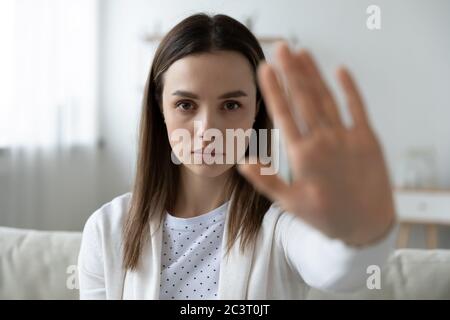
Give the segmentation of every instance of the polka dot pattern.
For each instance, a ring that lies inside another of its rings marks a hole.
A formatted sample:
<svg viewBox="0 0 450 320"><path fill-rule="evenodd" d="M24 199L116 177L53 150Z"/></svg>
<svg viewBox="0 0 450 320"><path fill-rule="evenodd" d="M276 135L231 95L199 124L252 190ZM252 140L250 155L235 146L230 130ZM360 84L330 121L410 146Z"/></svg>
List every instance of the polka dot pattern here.
<svg viewBox="0 0 450 320"><path fill-rule="evenodd" d="M225 219L228 201L219 207L209 212L193 218L177 218L167 212L164 220L160 279L160 299L181 299L185 300L200 299L217 299L221 250Z"/></svg>

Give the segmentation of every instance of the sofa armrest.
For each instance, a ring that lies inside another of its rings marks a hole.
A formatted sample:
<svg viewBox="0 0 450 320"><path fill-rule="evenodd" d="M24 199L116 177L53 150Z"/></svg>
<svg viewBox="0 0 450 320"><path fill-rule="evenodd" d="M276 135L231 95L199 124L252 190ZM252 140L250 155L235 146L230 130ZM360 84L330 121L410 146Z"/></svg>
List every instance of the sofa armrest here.
<svg viewBox="0 0 450 320"><path fill-rule="evenodd" d="M79 295L77 281L76 266L81 240L81 232L45 231L40 231L0 227L0 299L78 299Z"/></svg>

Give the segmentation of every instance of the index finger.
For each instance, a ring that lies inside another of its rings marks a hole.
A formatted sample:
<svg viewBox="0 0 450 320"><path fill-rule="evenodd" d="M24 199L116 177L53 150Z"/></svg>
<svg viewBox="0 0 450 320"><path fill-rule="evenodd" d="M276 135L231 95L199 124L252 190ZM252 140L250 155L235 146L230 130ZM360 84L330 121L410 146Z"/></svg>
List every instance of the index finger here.
<svg viewBox="0 0 450 320"><path fill-rule="evenodd" d="M258 69L258 80L268 110L274 121L279 122L286 136L287 143L292 144L299 141L301 138L301 134L292 114L285 95L278 80L273 68L266 63L261 63Z"/></svg>

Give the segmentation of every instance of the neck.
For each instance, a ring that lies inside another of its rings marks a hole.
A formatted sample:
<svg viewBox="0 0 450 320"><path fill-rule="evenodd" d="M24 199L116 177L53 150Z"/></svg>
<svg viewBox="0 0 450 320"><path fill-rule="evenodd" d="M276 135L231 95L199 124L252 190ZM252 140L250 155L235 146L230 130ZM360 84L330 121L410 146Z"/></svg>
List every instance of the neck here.
<svg viewBox="0 0 450 320"><path fill-rule="evenodd" d="M201 215L210 211L220 206L228 200L228 196L224 191L227 180L231 174L231 170L228 170L220 176L210 178L198 176L181 166L180 171L180 184L178 190L178 194L175 206L172 208L170 213L174 216L182 218L189 218Z"/></svg>

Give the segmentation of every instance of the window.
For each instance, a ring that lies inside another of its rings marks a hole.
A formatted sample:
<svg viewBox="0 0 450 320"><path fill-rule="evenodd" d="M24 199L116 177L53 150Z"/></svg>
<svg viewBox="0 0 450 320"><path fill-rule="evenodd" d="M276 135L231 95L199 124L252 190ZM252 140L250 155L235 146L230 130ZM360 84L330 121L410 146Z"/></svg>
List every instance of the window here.
<svg viewBox="0 0 450 320"><path fill-rule="evenodd" d="M97 0L1 0L0 5L0 105L0 148L21 147L49 148L57 146L91 145L96 143L97 131L97 50L97 9Z"/></svg>

